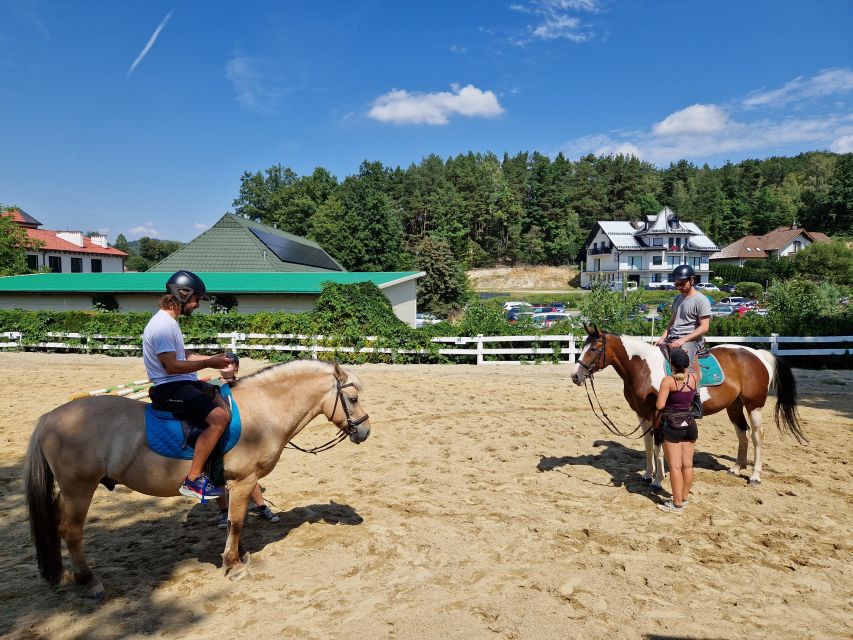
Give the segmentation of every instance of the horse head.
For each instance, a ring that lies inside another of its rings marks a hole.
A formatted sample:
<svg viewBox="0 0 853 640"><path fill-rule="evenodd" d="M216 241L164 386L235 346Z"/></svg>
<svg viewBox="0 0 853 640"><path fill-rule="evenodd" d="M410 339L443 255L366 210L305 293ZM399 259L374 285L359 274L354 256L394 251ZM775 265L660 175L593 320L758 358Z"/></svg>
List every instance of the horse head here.
<svg viewBox="0 0 853 640"><path fill-rule="evenodd" d="M348 372L335 363L333 373L335 385L323 405L323 412L328 420L334 424L343 432L347 434L352 442L359 444L367 439L370 434L369 416L360 405L358 394L362 387L361 383L355 375Z"/></svg>
<svg viewBox="0 0 853 640"><path fill-rule="evenodd" d="M571 374L572 381L577 385L582 384L588 377L610 365L611 361L607 338L610 334L594 325L590 326L583 324L588 335L581 352L580 357Z"/></svg>

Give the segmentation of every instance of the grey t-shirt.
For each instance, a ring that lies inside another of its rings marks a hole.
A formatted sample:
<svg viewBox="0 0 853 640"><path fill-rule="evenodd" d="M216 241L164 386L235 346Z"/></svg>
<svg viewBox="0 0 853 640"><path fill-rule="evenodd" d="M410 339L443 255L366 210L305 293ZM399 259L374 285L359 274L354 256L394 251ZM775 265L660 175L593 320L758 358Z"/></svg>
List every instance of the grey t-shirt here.
<svg viewBox="0 0 853 640"><path fill-rule="evenodd" d="M680 338L688 335L694 331L698 325L700 319L711 316L710 304L707 297L700 293L687 297L681 294L677 295L674 301L672 315L673 321L668 333L668 338ZM704 339L700 338L698 342L703 343Z"/></svg>

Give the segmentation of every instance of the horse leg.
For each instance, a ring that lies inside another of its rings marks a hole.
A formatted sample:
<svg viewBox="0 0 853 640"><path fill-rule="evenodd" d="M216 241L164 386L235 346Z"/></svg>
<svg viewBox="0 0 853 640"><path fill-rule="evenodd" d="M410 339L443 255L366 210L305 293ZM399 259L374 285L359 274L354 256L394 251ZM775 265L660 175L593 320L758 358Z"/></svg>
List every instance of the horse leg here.
<svg viewBox="0 0 853 640"><path fill-rule="evenodd" d="M644 432L644 442L646 454L646 470L642 477L646 481L650 483L653 490L661 489L664 476L663 456L662 449L654 444L654 437L650 428L651 422L643 419L641 426Z"/></svg>
<svg viewBox="0 0 853 640"><path fill-rule="evenodd" d="M738 448L736 462L728 471L730 474L737 475L747 466L747 454L748 448L747 431L749 427L745 417L742 399L738 398L726 408L730 421L734 424L737 437L738 437Z"/></svg>
<svg viewBox="0 0 853 640"><path fill-rule="evenodd" d="M84 594L89 597L96 599L102 599L105 592L102 584L93 574L86 561L83 546L83 527L96 487L76 487L71 490L67 488L61 491L59 498L61 514L59 528L60 535L65 541L72 562L75 582L85 589Z"/></svg>
<svg viewBox="0 0 853 640"><path fill-rule="evenodd" d="M222 556L225 572L231 580L236 581L243 579L249 575L248 565L250 560L249 554L244 550L241 539L242 530L244 526L248 504L248 500L252 490L257 482L257 478L253 475L238 481L231 483L229 489L228 533L224 552Z"/></svg>
<svg viewBox="0 0 853 640"><path fill-rule="evenodd" d="M754 450L754 469L749 481L749 486L755 486L761 484L762 460L763 429L762 422L762 408L760 407L748 412L750 425L752 429L752 438Z"/></svg>

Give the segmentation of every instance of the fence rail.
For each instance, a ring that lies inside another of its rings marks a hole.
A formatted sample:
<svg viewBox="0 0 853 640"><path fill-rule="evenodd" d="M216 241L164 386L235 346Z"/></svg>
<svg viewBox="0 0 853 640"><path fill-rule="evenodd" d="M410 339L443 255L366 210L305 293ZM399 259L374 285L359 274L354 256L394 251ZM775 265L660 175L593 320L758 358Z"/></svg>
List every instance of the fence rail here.
<svg viewBox="0 0 853 640"><path fill-rule="evenodd" d="M231 333L215 333L216 342L187 344L186 349L225 350L245 352L288 352L317 358L324 353L369 353L412 355L437 353L441 355L466 361L473 359L477 364L505 364L516 365L536 361L574 364L581 350L585 335L485 336L436 337L431 341L440 346L436 349L397 349L375 346L354 347L336 345L336 336L289 334ZM28 343L21 332L0 332L0 350L9 349L30 351L47 350L60 350L88 353L141 350L141 336L129 336L52 332L45 334L49 341ZM706 342L744 344L760 346L779 356L826 356L853 355L853 336L827 336L807 337L770 335L771 336L706 336ZM368 335L361 340L367 346L379 339ZM649 343L657 341L657 336L637 336ZM833 345L824 348L816 345ZM264 341L276 341L270 345ZM794 348L783 348L790 344Z"/></svg>

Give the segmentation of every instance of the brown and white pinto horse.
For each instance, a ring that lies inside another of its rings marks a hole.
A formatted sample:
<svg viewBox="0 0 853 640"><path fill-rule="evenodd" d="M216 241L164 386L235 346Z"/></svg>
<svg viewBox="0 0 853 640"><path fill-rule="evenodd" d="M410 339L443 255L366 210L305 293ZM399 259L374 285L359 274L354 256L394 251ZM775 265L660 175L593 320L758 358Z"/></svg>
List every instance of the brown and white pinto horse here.
<svg viewBox="0 0 853 640"><path fill-rule="evenodd" d="M54 585L62 578L61 540L65 541L73 565L75 581L92 597L102 597L105 591L86 563L82 542L84 522L95 491L104 479L150 496L177 496L179 485L189 469L190 461L163 457L147 446L145 423L146 403L117 396L101 396L73 400L42 416L32 434L24 468L25 488L31 528L41 575ZM229 492L228 531L222 563L231 580L246 577L249 557L240 540L249 497L259 478L268 475L276 465L286 444L319 414L324 416L358 445L370 435L370 424L357 396L362 384L356 376L332 363L303 360L269 367L240 380L231 390L241 414L242 434L236 446L224 456L224 472Z"/></svg>
<svg viewBox="0 0 853 640"><path fill-rule="evenodd" d="M728 472L738 475L747 465L747 432L751 425L754 450L754 468L748 484L757 485L761 483L763 430L762 411L771 390L778 394L774 420L780 431L786 431L801 443L806 442L796 406L796 383L789 365L769 352L736 345L720 345L711 350L724 372L724 380L719 386L701 387L700 394L705 416L725 409L735 428L738 439L737 460ZM577 386L611 364L624 382L624 396L639 419L643 430L647 464L643 478L652 483L653 488L660 488L664 476L662 448L654 445L652 429L656 414L655 403L663 379L665 359L659 348L635 337L609 333L594 327L586 327L588 335L579 359L572 372L572 380Z"/></svg>

